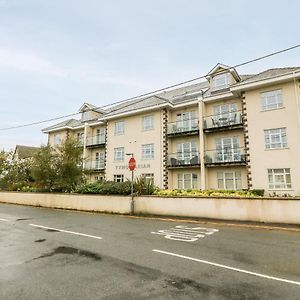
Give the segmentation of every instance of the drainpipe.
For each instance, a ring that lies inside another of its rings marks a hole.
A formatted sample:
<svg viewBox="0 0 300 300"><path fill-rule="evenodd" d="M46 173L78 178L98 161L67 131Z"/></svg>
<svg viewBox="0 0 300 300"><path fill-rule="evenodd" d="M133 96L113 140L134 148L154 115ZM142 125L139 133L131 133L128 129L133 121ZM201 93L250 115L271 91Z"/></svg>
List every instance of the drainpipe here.
<svg viewBox="0 0 300 300"><path fill-rule="evenodd" d="M87 133L88 124L86 122L84 125L84 131L83 146L83 170L85 167L86 151L86 147Z"/></svg>
<svg viewBox="0 0 300 300"><path fill-rule="evenodd" d="M293 72L294 76L294 85L295 93L296 103L297 109L298 121L300 127L300 112L299 95L298 88L295 75L295 72Z"/></svg>

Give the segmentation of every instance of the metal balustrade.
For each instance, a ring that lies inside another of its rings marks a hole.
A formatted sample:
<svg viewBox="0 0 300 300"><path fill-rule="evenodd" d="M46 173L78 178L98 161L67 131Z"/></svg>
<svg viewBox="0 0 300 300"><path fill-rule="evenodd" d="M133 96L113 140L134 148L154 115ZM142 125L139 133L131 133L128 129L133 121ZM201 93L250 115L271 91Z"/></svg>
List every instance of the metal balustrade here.
<svg viewBox="0 0 300 300"><path fill-rule="evenodd" d="M205 151L204 160L205 164L208 165L214 165L239 164L243 164L243 166L246 162L246 157L244 148L240 147L236 148L223 148Z"/></svg>
<svg viewBox="0 0 300 300"><path fill-rule="evenodd" d="M84 167L85 170L94 171L100 171L105 169L105 161L103 160L97 160L93 161L89 161L85 162Z"/></svg>
<svg viewBox="0 0 300 300"><path fill-rule="evenodd" d="M242 113L239 111L234 111L236 112L231 112L220 114L215 115L207 116L203 118L203 130L207 132L211 131L232 129L238 128L242 128L243 126Z"/></svg>
<svg viewBox="0 0 300 300"><path fill-rule="evenodd" d="M90 136L86 138L86 147L87 147L104 146L106 142L105 139L105 135L98 135L94 136Z"/></svg>
<svg viewBox="0 0 300 300"><path fill-rule="evenodd" d="M197 134L199 131L198 118L194 118L192 119L182 120L174 122L168 123L167 132L168 136L172 136L186 134Z"/></svg>
<svg viewBox="0 0 300 300"><path fill-rule="evenodd" d="M174 153L168 154L167 162L167 166L170 167L178 167L195 166L199 166L200 164L200 158L199 153L195 152L177 152L179 153Z"/></svg>

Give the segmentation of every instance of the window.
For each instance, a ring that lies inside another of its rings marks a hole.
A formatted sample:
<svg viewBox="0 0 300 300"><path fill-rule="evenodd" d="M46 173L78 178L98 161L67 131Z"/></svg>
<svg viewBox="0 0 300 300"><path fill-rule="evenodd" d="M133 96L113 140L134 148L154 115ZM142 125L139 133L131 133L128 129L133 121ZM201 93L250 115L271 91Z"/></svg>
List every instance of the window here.
<svg viewBox="0 0 300 300"><path fill-rule="evenodd" d="M177 174L177 183L178 189L196 189L197 187L197 178L198 178L197 174L186 173L184 174L180 173L182 174Z"/></svg>
<svg viewBox="0 0 300 300"><path fill-rule="evenodd" d="M146 173L141 175L143 176L141 177L145 178L146 182L150 182L153 183L154 181L154 174L152 173Z"/></svg>
<svg viewBox="0 0 300 300"><path fill-rule="evenodd" d="M94 178L94 180L98 182L102 182L104 180L104 176L100 175L96 175Z"/></svg>
<svg viewBox="0 0 300 300"><path fill-rule="evenodd" d="M84 133L82 132L78 132L77 135L77 141L81 144L83 144L84 138Z"/></svg>
<svg viewBox="0 0 300 300"><path fill-rule="evenodd" d="M216 156L215 158L217 162L224 162L241 161L242 159L241 149L239 145L239 141L238 137L223 137L225 138L220 138L216 139Z"/></svg>
<svg viewBox="0 0 300 300"><path fill-rule="evenodd" d="M154 117L151 115L147 116L144 116L142 119L142 126L144 131L151 130L154 128Z"/></svg>
<svg viewBox="0 0 300 300"><path fill-rule="evenodd" d="M242 189L241 172L239 171L235 171L237 172L219 172L217 173L217 177L218 189L227 190L238 190Z"/></svg>
<svg viewBox="0 0 300 300"><path fill-rule="evenodd" d="M192 142L182 143L178 143L177 146L177 160L184 161L184 163L189 164L192 158L196 157L199 158L196 147L196 142L194 141Z"/></svg>
<svg viewBox="0 0 300 300"><path fill-rule="evenodd" d="M290 169L288 168L283 168L281 169L268 169L268 174L269 188L272 189L291 189L292 187L291 182L291 178Z"/></svg>
<svg viewBox="0 0 300 300"><path fill-rule="evenodd" d="M218 105L214 107L214 112L213 123L217 125L222 125L224 126L232 124L236 124L238 115L237 114L237 103L232 103L228 104Z"/></svg>
<svg viewBox="0 0 300 300"><path fill-rule="evenodd" d="M272 149L283 148L287 147L287 139L286 128L279 128L275 129L272 129L264 130L265 144L266 149Z"/></svg>
<svg viewBox="0 0 300 300"><path fill-rule="evenodd" d="M117 121L119 122L115 122L115 135L123 135L123 133L124 135L125 125L124 121Z"/></svg>
<svg viewBox="0 0 300 300"><path fill-rule="evenodd" d="M213 90L223 89L228 87L229 85L229 74L227 73L223 74L221 74L214 76L213 81Z"/></svg>
<svg viewBox="0 0 300 300"><path fill-rule="evenodd" d="M185 131L196 130L198 129L198 120L196 117L196 112L194 111L189 111L191 112L186 112L177 114L176 119L176 131L183 132Z"/></svg>
<svg viewBox="0 0 300 300"><path fill-rule="evenodd" d="M58 145L61 144L61 135L59 134L55 134L54 137L54 145Z"/></svg>
<svg viewBox="0 0 300 300"><path fill-rule="evenodd" d="M102 128L97 129L96 134L96 143L99 144L105 143L105 128L102 127Z"/></svg>
<svg viewBox="0 0 300 300"><path fill-rule="evenodd" d="M261 107L262 111L272 110L273 109L277 109L283 107L282 91L280 90L275 90L273 91L265 92L261 93Z"/></svg>
<svg viewBox="0 0 300 300"><path fill-rule="evenodd" d="M84 111L82 114L82 120L84 121L91 120L93 116L92 113L92 111Z"/></svg>
<svg viewBox="0 0 300 300"><path fill-rule="evenodd" d="M114 161L124 161L124 147L120 147L118 148L114 148Z"/></svg>
<svg viewBox="0 0 300 300"><path fill-rule="evenodd" d="M117 174L119 175L114 175L114 182L124 182L124 175L123 175Z"/></svg>
<svg viewBox="0 0 300 300"><path fill-rule="evenodd" d="M154 159L154 144L145 144L143 145L142 146L142 158L143 160L147 160Z"/></svg>
<svg viewBox="0 0 300 300"><path fill-rule="evenodd" d="M95 155L95 169L100 169L104 168L105 154L104 152L96 152Z"/></svg>

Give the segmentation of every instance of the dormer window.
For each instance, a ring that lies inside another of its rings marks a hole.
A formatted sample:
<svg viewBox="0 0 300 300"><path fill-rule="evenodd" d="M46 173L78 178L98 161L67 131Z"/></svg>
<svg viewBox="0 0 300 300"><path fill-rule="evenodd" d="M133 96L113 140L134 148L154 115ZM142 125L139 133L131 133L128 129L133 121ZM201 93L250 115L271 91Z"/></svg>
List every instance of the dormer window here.
<svg viewBox="0 0 300 300"><path fill-rule="evenodd" d="M92 111L86 111L82 112L82 121L87 121L92 119Z"/></svg>
<svg viewBox="0 0 300 300"><path fill-rule="evenodd" d="M220 74L213 77L212 82L212 89L215 90L224 89L228 87L229 87L229 73L222 73L224 74Z"/></svg>

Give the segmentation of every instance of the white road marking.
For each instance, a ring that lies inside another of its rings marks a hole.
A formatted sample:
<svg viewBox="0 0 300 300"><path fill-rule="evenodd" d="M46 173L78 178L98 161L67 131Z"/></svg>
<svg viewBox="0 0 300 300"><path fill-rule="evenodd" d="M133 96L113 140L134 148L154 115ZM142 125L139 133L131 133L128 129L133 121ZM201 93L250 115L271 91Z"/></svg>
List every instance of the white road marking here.
<svg viewBox="0 0 300 300"><path fill-rule="evenodd" d="M35 224L29 224L29 226L45 229L53 230L61 232L66 233L82 236L88 237L96 239L102 239L102 237L91 235L86 234L82 233L76 232L65 230L49 227L44 226Z"/></svg>
<svg viewBox="0 0 300 300"><path fill-rule="evenodd" d="M9 220L1 218L0 217L0 221L8 222Z"/></svg>
<svg viewBox="0 0 300 300"><path fill-rule="evenodd" d="M210 235L220 230L216 229L200 227L189 227L181 225L179 225L174 228L163 230L159 230L156 232L151 232L151 234L163 235L167 239L179 241L190 242L194 242L198 240L199 238L203 238L207 235Z"/></svg>
<svg viewBox="0 0 300 300"><path fill-rule="evenodd" d="M178 254L155 249L151 251L155 252L168 255L186 259L189 260L198 262L218 267L246 274L264 278L277 281L293 284L298 285L300 286L300 282L296 281L289 280L282 278L266 275L241 269L232 267L225 265L207 261L191 257Z"/></svg>

